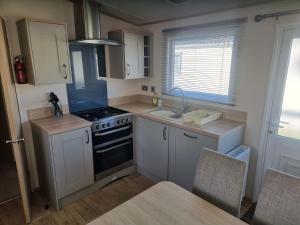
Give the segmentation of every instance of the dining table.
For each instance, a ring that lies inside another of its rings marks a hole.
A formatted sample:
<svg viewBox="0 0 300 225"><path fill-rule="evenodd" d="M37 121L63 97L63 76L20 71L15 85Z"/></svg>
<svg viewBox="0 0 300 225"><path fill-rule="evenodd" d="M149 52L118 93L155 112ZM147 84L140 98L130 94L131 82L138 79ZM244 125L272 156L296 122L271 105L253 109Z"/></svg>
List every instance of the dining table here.
<svg viewBox="0 0 300 225"><path fill-rule="evenodd" d="M171 182L167 181L163 181L158 183L150 188L132 198L87 224L90 225L246 225L246 223L242 221L207 201Z"/></svg>

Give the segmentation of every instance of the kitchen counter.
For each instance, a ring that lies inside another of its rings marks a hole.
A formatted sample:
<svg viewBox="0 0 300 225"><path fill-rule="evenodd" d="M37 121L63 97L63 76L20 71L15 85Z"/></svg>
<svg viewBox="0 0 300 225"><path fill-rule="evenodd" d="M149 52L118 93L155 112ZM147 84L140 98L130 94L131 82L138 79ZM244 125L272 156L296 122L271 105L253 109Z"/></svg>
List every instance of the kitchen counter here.
<svg viewBox="0 0 300 225"><path fill-rule="evenodd" d="M115 105L114 107L128 111L133 113L138 116L148 119L152 120L172 126L198 133L215 138L219 138L226 135L226 134L234 129L239 129L244 127L245 125L244 123L238 122L232 120L224 119L218 120L203 126L198 125L193 123L187 123L180 119L175 119L165 118L148 113L157 109L158 108L148 103L138 102L134 103L125 104L119 105Z"/></svg>
<svg viewBox="0 0 300 225"><path fill-rule="evenodd" d="M70 114L67 114L60 118L53 117L49 117L40 119L31 120L31 123L36 126L37 126L46 132L48 135L52 135L69 131L82 128L87 127L92 125L92 123L88 121L78 117Z"/></svg>

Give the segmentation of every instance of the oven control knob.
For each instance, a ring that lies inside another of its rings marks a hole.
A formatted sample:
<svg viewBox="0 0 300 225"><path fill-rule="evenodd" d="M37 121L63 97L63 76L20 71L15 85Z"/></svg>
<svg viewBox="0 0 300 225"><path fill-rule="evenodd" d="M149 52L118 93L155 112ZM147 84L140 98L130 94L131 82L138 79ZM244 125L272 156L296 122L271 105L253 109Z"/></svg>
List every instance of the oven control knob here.
<svg viewBox="0 0 300 225"><path fill-rule="evenodd" d="M126 122L125 119L122 119L122 123L125 123Z"/></svg>
<svg viewBox="0 0 300 225"><path fill-rule="evenodd" d="M117 120L117 124L120 124L120 120Z"/></svg>
<svg viewBox="0 0 300 225"><path fill-rule="evenodd" d="M111 124L109 122L105 125L108 127L110 127Z"/></svg>
<svg viewBox="0 0 300 225"><path fill-rule="evenodd" d="M130 122L130 119L128 118L127 117L126 122Z"/></svg>
<svg viewBox="0 0 300 225"><path fill-rule="evenodd" d="M102 124L102 128L105 128L106 126L106 124Z"/></svg>
<svg viewBox="0 0 300 225"><path fill-rule="evenodd" d="M97 124L95 128L98 130L99 130L100 126L98 125Z"/></svg>

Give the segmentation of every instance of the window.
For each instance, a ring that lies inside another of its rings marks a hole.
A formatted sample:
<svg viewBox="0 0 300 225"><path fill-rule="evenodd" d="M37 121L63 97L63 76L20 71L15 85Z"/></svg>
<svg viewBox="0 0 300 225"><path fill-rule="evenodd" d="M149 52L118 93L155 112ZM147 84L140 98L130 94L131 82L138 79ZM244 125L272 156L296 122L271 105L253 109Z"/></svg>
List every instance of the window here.
<svg viewBox="0 0 300 225"><path fill-rule="evenodd" d="M169 95L180 95L177 92L172 90L174 87L180 88L184 91L186 96L191 98L233 105L235 101L235 96L238 77L236 70L237 61L238 57L239 41L243 23L238 22L227 24L216 24L209 26L201 26L190 28L184 28L164 31L165 40L164 47L165 54L164 59L164 68L163 93Z"/></svg>

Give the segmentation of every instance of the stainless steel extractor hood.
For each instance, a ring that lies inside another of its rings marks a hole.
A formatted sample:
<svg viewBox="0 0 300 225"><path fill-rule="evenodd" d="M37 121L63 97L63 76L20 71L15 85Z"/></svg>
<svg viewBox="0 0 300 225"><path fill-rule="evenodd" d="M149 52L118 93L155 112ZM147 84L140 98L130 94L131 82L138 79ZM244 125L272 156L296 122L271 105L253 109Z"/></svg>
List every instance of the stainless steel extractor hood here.
<svg viewBox="0 0 300 225"><path fill-rule="evenodd" d="M120 45L121 43L114 41L102 38L101 37L100 11L100 7L98 3L90 0L78 0L74 2L74 13L75 25L76 39L68 42L73 45L77 44L80 45L84 44L99 45Z"/></svg>

